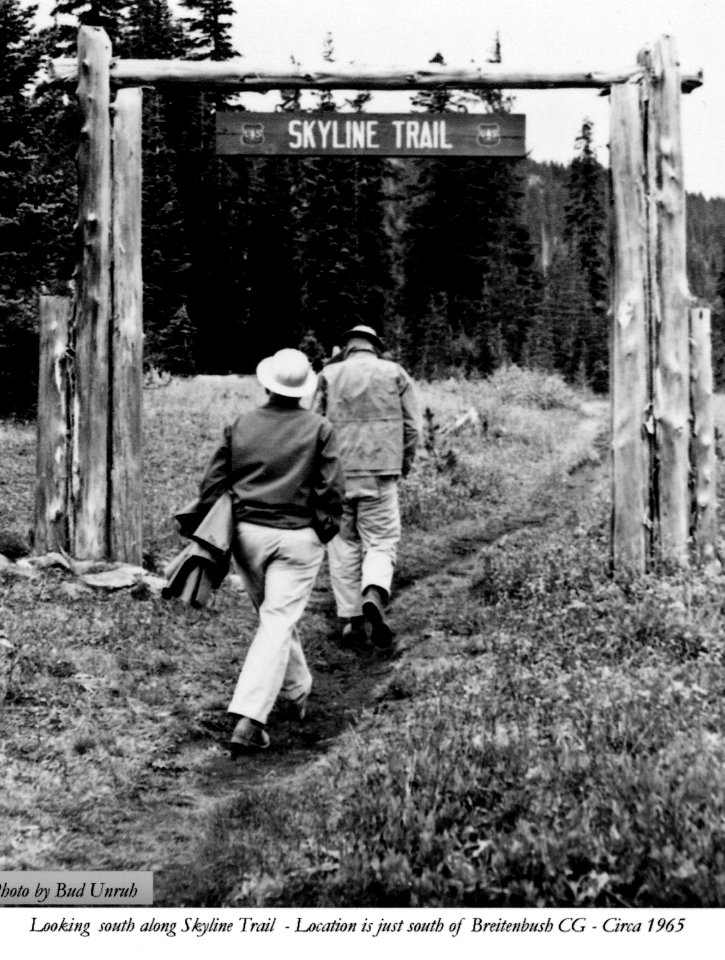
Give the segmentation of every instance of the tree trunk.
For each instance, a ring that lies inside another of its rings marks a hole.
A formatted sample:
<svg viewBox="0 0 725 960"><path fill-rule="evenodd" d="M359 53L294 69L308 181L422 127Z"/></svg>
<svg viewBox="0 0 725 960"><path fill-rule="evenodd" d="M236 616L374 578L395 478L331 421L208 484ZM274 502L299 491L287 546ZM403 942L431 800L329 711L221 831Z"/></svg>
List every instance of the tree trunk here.
<svg viewBox="0 0 725 960"><path fill-rule="evenodd" d="M641 74L639 65L615 70L558 72L515 70L497 64L455 66L443 65L372 67L361 64L333 64L323 61L302 65L292 65L287 61L251 63L247 57L222 61L161 60L157 59L117 59L112 63L111 74L114 84L121 86L158 85L184 83L210 87L229 87L259 91L305 88L332 89L395 90L451 88L482 89L521 89L584 88L605 89L616 83L622 83ZM73 81L77 69L73 60L61 58L51 61L51 76L58 83ZM702 75L700 71L682 79L683 91L688 92L702 85Z"/></svg>
<svg viewBox="0 0 725 960"><path fill-rule="evenodd" d="M647 241L645 217L643 132L640 120L639 85L629 83L612 87L610 149L615 230L614 245L614 304L611 339L612 485L612 557L615 570L644 573L649 552L650 519L649 514L649 456L646 426L649 402L647 369L648 343L646 297L647 293Z"/></svg>
<svg viewBox="0 0 725 960"><path fill-rule="evenodd" d="M40 346L37 423L37 461L34 548L35 552L41 554L53 551L65 551L69 550L68 529L68 447L69 443L67 354L69 325L72 309L70 298L55 296L41 296L39 300Z"/></svg>
<svg viewBox="0 0 725 960"><path fill-rule="evenodd" d="M110 43L103 29L83 26L78 33L78 97L81 127L78 155L79 189L79 227L82 245L77 281L78 289L74 324L75 392L73 400L72 532L72 553L79 558L96 559L108 556L109 357L110 284L111 176L110 97L109 69L111 56Z"/></svg>
<svg viewBox="0 0 725 960"><path fill-rule="evenodd" d="M680 121L680 76L673 40L664 36L644 57L648 104L648 127L647 178L649 197L649 236L654 332L654 407L657 456L657 493L659 513L659 551L662 559L687 564L690 511L689 486L689 297L686 272L685 199Z"/></svg>
<svg viewBox="0 0 725 960"><path fill-rule="evenodd" d="M138 87L118 91L114 106L113 137L113 258L112 427L110 541L112 559L138 564L142 562L142 388L143 382L142 359L143 342L142 319L141 210L142 169L141 164L142 112L142 92Z"/></svg>
<svg viewBox="0 0 725 960"><path fill-rule="evenodd" d="M699 563L710 563L716 560L717 521L716 516L716 457L714 431L713 396L713 381L711 357L710 309L696 308L690 311L691 358L690 371L693 424L693 433L691 446L693 479L693 537L695 556Z"/></svg>

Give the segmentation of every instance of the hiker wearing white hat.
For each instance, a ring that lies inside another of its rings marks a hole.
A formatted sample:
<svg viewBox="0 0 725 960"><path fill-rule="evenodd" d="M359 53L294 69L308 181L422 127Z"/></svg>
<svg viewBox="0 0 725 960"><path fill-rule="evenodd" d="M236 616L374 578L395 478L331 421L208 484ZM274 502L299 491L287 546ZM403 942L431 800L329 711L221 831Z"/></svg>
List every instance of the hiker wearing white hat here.
<svg viewBox="0 0 725 960"><path fill-rule="evenodd" d="M305 396L311 396L314 392L318 381L306 355L299 350L285 347L272 356L263 359L258 365L256 371L257 378L263 387L273 395L299 399Z"/></svg>
<svg viewBox="0 0 725 960"><path fill-rule="evenodd" d="M301 406L300 399L313 393L317 378L303 352L285 348L260 362L256 376L269 395L266 404L240 416L224 433L224 439L213 456L201 484L201 500L214 501L224 489L232 492L240 569L248 593L259 614L259 625L248 651L228 711L239 716L230 742L233 754L260 750L270 745L265 723L278 697L286 701L289 714L303 719L312 681L296 628L308 600L324 555L324 545L339 529L344 481L333 428L326 418Z"/></svg>
<svg viewBox="0 0 725 960"><path fill-rule="evenodd" d="M381 356L385 346L374 328L360 324L343 333L343 359L329 364L321 371L314 409L328 417L336 430L346 482L341 530L328 546L331 582L342 627L342 644L354 649L366 646L368 634L376 652L388 657L396 652L394 637L384 612L389 599L401 530L397 483L400 477L407 475L414 461L419 436L417 407L412 379L400 365Z"/></svg>

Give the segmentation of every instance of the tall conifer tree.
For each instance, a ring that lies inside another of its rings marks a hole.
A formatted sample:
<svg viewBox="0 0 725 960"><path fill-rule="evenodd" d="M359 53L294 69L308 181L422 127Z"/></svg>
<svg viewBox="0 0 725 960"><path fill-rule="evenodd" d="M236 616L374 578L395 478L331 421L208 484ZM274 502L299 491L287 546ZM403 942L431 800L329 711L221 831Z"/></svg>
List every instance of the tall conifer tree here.
<svg viewBox="0 0 725 960"><path fill-rule="evenodd" d="M179 358L184 351L193 349L186 325L174 324L174 318L185 315L184 281L189 269L189 254L186 246L177 183L177 157L170 132L174 94L147 88L143 98L143 199L142 251L143 255L145 353L146 362L163 367L173 362L176 371L193 368L191 355L184 364ZM123 32L117 44L122 56L137 59L155 58L166 59L182 57L186 50L181 26L173 18L167 0L138 0L128 8Z"/></svg>
<svg viewBox="0 0 725 960"><path fill-rule="evenodd" d="M191 55L197 58L219 61L229 59L237 55L231 39L231 20L235 13L234 3L230 0L181 0L180 7L191 12L192 16L185 17L184 21Z"/></svg>
<svg viewBox="0 0 725 960"><path fill-rule="evenodd" d="M515 360L520 356L531 307L533 255L521 213L523 196L516 164L505 161L457 158L412 160L411 199L404 239L403 280L399 312L406 318L406 359L415 367L420 361L418 346L430 321L445 333L440 342L459 345L455 355L441 356L440 368L455 364L488 372L505 359ZM413 97L413 104L429 112L464 111L483 102L486 110L510 110L510 101L496 90L482 94L434 90ZM500 61L500 45L497 39L492 60ZM438 312L433 322L428 313L433 302ZM468 357L461 358L461 347L465 345L472 351ZM438 53L431 62L445 62Z"/></svg>
<svg viewBox="0 0 725 960"><path fill-rule="evenodd" d="M189 251L189 269L185 280L186 301L190 319L197 332L196 345L200 370L223 372L237 368L238 356L230 347L230 342L238 340L239 326L243 319L238 300L243 260L236 256L238 242L232 234L239 220L232 209L239 201L241 175L238 167L214 155L215 112L226 105L227 98L225 94L191 91L174 96L175 148L178 152L178 178L179 198L183 211L185 242ZM181 19L189 56L220 61L237 55L231 39L232 18L235 12L232 0L183 0L180 7L189 14Z"/></svg>
<svg viewBox="0 0 725 960"><path fill-rule="evenodd" d="M33 129L29 95L29 85L37 70L40 54L38 39L32 30L35 7L22 7L18 0L0 0L0 413L26 413L33 405L37 364L37 341L35 333L35 296L39 282L37 256L39 252L37 231L43 232L42 211L34 208L36 180L33 171L35 156L42 142Z"/></svg>
<svg viewBox="0 0 725 960"><path fill-rule="evenodd" d="M586 119L576 140L577 154L569 167L568 186L568 198L565 208L565 224L564 235L571 255L583 278L584 297L579 309L579 332L575 335L583 341L575 350L582 355L581 366L587 380L595 389L606 390L608 386L608 326L607 322L608 288L606 261L606 231L607 227L606 180L605 171L597 160L593 144L593 125Z"/></svg>
<svg viewBox="0 0 725 960"><path fill-rule="evenodd" d="M296 166L293 215L296 223L297 243L295 262L299 278L300 314L304 328L312 330L328 352L339 342L340 333L357 322L372 324L384 332L391 284L388 237L385 232L385 188L390 164L385 160L345 157L320 157L290 161ZM317 95L317 107L324 112L340 109L331 93L324 91ZM323 43L323 59L334 63L333 38L328 34ZM363 93L347 103L357 112L362 112L370 97Z"/></svg>
<svg viewBox="0 0 725 960"><path fill-rule="evenodd" d="M78 29L79 25L88 25L101 26L106 31L114 48L123 30L123 20L126 9L129 5L127 0L56 0L51 12L54 21L53 26L46 31L50 38L53 55L73 58L76 54Z"/></svg>

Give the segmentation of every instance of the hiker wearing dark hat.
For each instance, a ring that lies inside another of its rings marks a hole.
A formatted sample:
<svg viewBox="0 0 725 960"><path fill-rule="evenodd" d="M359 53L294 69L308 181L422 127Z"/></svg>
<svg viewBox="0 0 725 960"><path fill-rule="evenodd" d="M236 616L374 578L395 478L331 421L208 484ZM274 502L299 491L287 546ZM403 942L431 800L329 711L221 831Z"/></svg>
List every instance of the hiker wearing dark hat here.
<svg viewBox="0 0 725 960"><path fill-rule="evenodd" d="M231 739L232 753L256 751L269 746L266 721L278 696L286 702L289 715L303 719L312 681L296 628L307 603L324 555L324 546L339 530L344 482L334 431L327 419L300 406L300 399L313 393L317 380L304 353L284 348L257 366L257 378L268 394L267 404L244 414L225 430L223 442L212 458L201 485L201 500L215 500L223 490L231 490L238 542L236 554L246 589L259 614L259 625L246 656L229 709L239 717Z"/></svg>
<svg viewBox="0 0 725 960"><path fill-rule="evenodd" d="M397 481L408 473L414 461L419 436L417 410L412 379L400 365L381 356L385 346L373 328L358 324L343 335L343 359L326 365L320 375L314 408L329 418L336 431L345 477L345 496L340 533L328 545L331 582L338 613L343 622L342 639L344 646L361 647L367 643L367 631L374 648L384 656L395 653L394 635L385 617L401 531Z"/></svg>

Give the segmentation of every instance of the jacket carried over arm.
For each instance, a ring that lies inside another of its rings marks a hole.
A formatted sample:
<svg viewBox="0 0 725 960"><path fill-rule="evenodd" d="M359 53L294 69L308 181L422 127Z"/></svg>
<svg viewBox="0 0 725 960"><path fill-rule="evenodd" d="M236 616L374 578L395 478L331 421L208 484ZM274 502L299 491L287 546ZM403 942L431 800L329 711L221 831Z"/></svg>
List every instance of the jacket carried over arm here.
<svg viewBox="0 0 725 960"><path fill-rule="evenodd" d="M327 542L339 529L344 483L334 429L324 417L298 406L277 402L272 398L266 405L242 415L230 426L225 429L222 442L213 455L200 485L200 499L203 505L213 503L224 489L229 489L234 497L234 521L291 529L313 526L322 541Z"/></svg>
<svg viewBox="0 0 725 960"><path fill-rule="evenodd" d="M400 365L390 360L379 358L373 350L354 350L344 361L331 364L321 371L314 408L330 420L336 431L346 476L406 476L414 461L419 438L418 413L412 379Z"/></svg>
<svg viewBox="0 0 725 960"><path fill-rule="evenodd" d="M187 505L175 515L182 534L191 541L163 570L168 582L162 591L163 598L177 597L194 607L202 607L208 602L212 591L218 589L228 571L235 544L231 494L224 490L210 509L202 510L197 500Z"/></svg>

